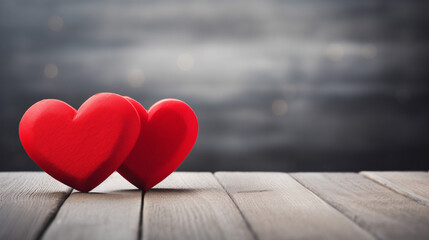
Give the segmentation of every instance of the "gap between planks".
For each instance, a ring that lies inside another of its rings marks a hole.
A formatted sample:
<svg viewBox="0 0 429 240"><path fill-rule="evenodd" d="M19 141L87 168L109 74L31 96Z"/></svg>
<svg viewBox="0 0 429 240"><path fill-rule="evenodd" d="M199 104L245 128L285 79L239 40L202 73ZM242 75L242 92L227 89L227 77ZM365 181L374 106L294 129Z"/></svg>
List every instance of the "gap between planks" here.
<svg viewBox="0 0 429 240"><path fill-rule="evenodd" d="M238 210L245 223L249 230L255 240L260 240L258 235L257 235L255 231L248 220L243 213L236 201L232 196L230 192L228 192L224 185L220 182L219 178L214 174L215 177L217 181L222 187L222 188L228 195L233 202L235 206Z"/></svg>
<svg viewBox="0 0 429 240"><path fill-rule="evenodd" d="M140 229L142 199L143 193L123 178L118 173L114 173L101 184L89 193L82 193L77 191L73 191L61 207L56 216L41 238L45 240L54 239L126 239L134 240L138 238Z"/></svg>
<svg viewBox="0 0 429 240"><path fill-rule="evenodd" d="M417 202L426 206L429 206L429 174L426 172L420 172L416 171L412 172L374 172L364 171L359 173L373 181L386 187Z"/></svg>
<svg viewBox="0 0 429 240"><path fill-rule="evenodd" d="M143 240L194 239L254 239L252 234L239 211L231 199L216 179L212 173L206 172L175 172L168 177L154 188L146 192L144 199L143 212Z"/></svg>
<svg viewBox="0 0 429 240"><path fill-rule="evenodd" d="M63 200L59 203L57 209L55 209L55 210L51 217L49 217L46 223L42 228L40 232L37 236L36 239L38 240L42 239L43 236L56 217L60 209L64 203L71 194L74 191L72 190L74 189L70 188L67 194Z"/></svg>
<svg viewBox="0 0 429 240"><path fill-rule="evenodd" d="M259 239L374 239L373 236L310 191L287 174L286 173L264 172L216 172L215 176L223 186L233 200L252 229Z"/></svg>
<svg viewBox="0 0 429 240"><path fill-rule="evenodd" d="M418 203L362 176L354 173L294 173L292 176L317 195L379 239L426 239L429 234L429 208Z"/></svg>
<svg viewBox="0 0 429 240"><path fill-rule="evenodd" d="M143 228L142 230L143 226L143 213L144 201L145 191L142 191L141 198L141 203L140 210L139 215L140 213L139 219L138 232L137 236L137 240L141 240L143 235L142 234Z"/></svg>
<svg viewBox="0 0 429 240"><path fill-rule="evenodd" d="M47 225L54 217L60 206L71 192L70 188L56 181L47 174L43 172L0 172L0 239L6 239L33 240L42 234L44 229Z"/></svg>

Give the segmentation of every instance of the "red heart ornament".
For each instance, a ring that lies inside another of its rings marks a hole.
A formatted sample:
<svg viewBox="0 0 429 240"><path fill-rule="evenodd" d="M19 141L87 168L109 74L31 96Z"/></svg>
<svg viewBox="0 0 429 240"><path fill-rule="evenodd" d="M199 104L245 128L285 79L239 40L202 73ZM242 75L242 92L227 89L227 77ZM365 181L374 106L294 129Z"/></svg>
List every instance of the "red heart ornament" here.
<svg viewBox="0 0 429 240"><path fill-rule="evenodd" d="M59 181L82 192L88 192L102 182L120 166L133 148L140 133L140 119L134 107L122 96L111 93L100 93L89 98L77 111L72 107L64 102L53 99L48 99L37 102L26 111L21 120L19 128L19 134L22 145L32 160L47 173Z"/></svg>
<svg viewBox="0 0 429 240"><path fill-rule="evenodd" d="M141 125L140 135L133 150L121 166L117 170L121 175L138 188L145 190L150 189L169 175L182 163L191 150L196 140L198 132L198 122L196 116L191 108L185 103L179 100L173 99L166 99L155 103L147 112L142 105L133 99L126 97L133 105L139 114Z"/></svg>

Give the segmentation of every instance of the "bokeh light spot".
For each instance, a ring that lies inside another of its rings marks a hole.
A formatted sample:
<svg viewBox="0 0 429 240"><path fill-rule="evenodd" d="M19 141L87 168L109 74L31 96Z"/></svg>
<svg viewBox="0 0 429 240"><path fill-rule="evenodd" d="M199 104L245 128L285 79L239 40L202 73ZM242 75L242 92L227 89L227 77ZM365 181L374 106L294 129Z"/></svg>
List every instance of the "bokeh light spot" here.
<svg viewBox="0 0 429 240"><path fill-rule="evenodd" d="M362 49L362 54L364 58L368 59L372 59L376 57L377 55L377 49L375 45L371 44L365 44Z"/></svg>
<svg viewBox="0 0 429 240"><path fill-rule="evenodd" d="M130 71L128 75L128 83L133 87L139 87L143 85L144 81L144 75L142 71L140 69L136 68Z"/></svg>
<svg viewBox="0 0 429 240"><path fill-rule="evenodd" d="M278 99L278 100L273 101L272 106L272 110L273 114L277 116L281 116L285 114L286 113L288 108L287 105L286 101L282 99Z"/></svg>
<svg viewBox="0 0 429 240"><path fill-rule="evenodd" d="M326 50L326 54L328 58L332 61L337 61L341 60L344 54L343 48L341 45L337 44L330 44Z"/></svg>
<svg viewBox="0 0 429 240"><path fill-rule="evenodd" d="M177 63L178 68L182 71L187 71L191 70L194 66L195 62L195 60L193 56L189 54L182 54L178 56Z"/></svg>
<svg viewBox="0 0 429 240"><path fill-rule="evenodd" d="M63 26L63 19L61 17L57 16L52 16L48 21L48 25L51 30L57 32L61 30Z"/></svg>
<svg viewBox="0 0 429 240"><path fill-rule="evenodd" d="M57 77L58 73L58 67L54 64L47 64L44 69L44 73L46 77L52 79Z"/></svg>

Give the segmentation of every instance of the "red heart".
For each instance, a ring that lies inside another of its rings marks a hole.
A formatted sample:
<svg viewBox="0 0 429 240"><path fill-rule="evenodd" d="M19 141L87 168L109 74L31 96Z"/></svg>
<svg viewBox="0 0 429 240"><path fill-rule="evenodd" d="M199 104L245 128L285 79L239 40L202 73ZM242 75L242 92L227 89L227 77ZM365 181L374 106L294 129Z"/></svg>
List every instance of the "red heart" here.
<svg viewBox="0 0 429 240"><path fill-rule="evenodd" d="M147 112L141 104L130 98L126 97L133 105L139 114L141 123L140 135L133 150L121 166L117 170L123 177L140 189L147 190L151 188L161 181L174 171L184 160L191 150L196 140L198 132L198 121L192 109L186 104L180 100L170 99L161 100L152 106Z"/></svg>
<svg viewBox="0 0 429 240"><path fill-rule="evenodd" d="M22 117L19 128L19 134L22 145L32 160L48 174L67 185L82 192L88 192L102 182L120 166L133 148L139 135L140 129L139 117L135 109L126 99L119 95L111 93L100 93L89 98L77 111L72 107L64 102L53 99L42 100L30 107Z"/></svg>

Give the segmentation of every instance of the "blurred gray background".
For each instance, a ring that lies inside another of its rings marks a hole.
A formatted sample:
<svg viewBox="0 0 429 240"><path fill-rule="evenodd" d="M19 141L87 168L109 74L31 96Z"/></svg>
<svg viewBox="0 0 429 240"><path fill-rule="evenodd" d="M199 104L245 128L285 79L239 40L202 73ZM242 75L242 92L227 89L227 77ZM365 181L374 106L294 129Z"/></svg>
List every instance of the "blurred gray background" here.
<svg viewBox="0 0 429 240"><path fill-rule="evenodd" d="M194 1L184 0L114 0L0 0L1 119L0 171L39 169L25 153L18 139L18 123L25 110L37 101L46 98L56 98L67 102L76 108L94 93L107 91L130 96L141 102L147 108L162 98L179 98L193 107L199 119L200 129L198 140L191 153L179 170L340 171L429 169L429 65L428 1L409 1L287 0L283 1L227 0Z"/></svg>

